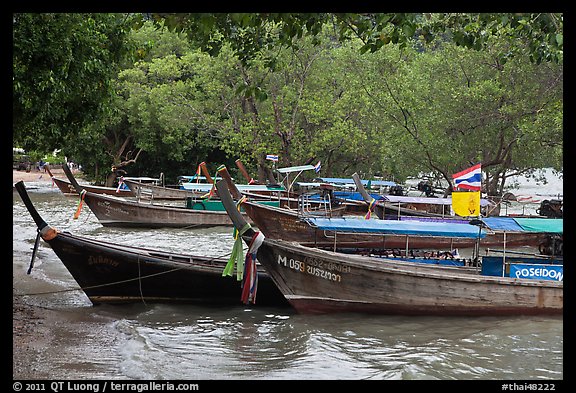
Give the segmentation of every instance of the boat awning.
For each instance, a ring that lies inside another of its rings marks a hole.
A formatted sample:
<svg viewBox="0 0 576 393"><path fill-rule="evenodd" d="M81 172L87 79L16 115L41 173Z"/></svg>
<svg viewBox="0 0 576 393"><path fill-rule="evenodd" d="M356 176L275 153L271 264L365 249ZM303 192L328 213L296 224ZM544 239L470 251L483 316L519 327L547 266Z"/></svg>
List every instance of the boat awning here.
<svg viewBox="0 0 576 393"><path fill-rule="evenodd" d="M297 166L281 168L280 168L276 170L280 173L285 173L300 172L306 170L312 170L316 168L312 165L303 165L301 166Z"/></svg>
<svg viewBox="0 0 576 393"><path fill-rule="evenodd" d="M532 232L549 233L563 234L563 219L541 218L514 218L515 221L521 226L524 231Z"/></svg>
<svg viewBox="0 0 576 393"><path fill-rule="evenodd" d="M382 195L381 198L384 202L397 203L413 203L424 204L447 205L452 205L452 198L445 198L423 197L402 196L388 195ZM491 205L491 202L485 199L480 199L480 206L486 206Z"/></svg>
<svg viewBox="0 0 576 393"><path fill-rule="evenodd" d="M310 187L319 188L320 186L321 185L325 183L315 182L296 182L296 186L297 185L301 187Z"/></svg>
<svg viewBox="0 0 576 393"><path fill-rule="evenodd" d="M270 192L285 191L284 186L280 185L271 186L266 185L248 184L237 184L236 186L239 191L254 192ZM210 191L213 185L209 183L197 183L191 182L189 183L184 183L180 184L180 189L192 191L201 191L206 192Z"/></svg>
<svg viewBox="0 0 576 393"><path fill-rule="evenodd" d="M198 180L199 181L206 181L206 177L205 176L191 175L180 175L179 177L178 175L178 180L182 182L190 182ZM215 178L211 178L215 181L221 180L223 178L219 177L213 177Z"/></svg>
<svg viewBox="0 0 576 393"><path fill-rule="evenodd" d="M157 183L161 182L162 179L161 178L141 177L128 177L124 176L123 179L126 180L130 180L140 182L148 183L152 183L156 182Z"/></svg>
<svg viewBox="0 0 576 393"><path fill-rule="evenodd" d="M314 180L319 180L323 182L334 184L348 184L355 185L354 180L350 178L331 178L321 177ZM398 183L392 181L376 180L361 180L362 184L366 185L370 182L371 186L394 186Z"/></svg>
<svg viewBox="0 0 576 393"><path fill-rule="evenodd" d="M486 217L481 219L489 228L495 231L520 232L524 231L522 228L512 217Z"/></svg>
<svg viewBox="0 0 576 393"><path fill-rule="evenodd" d="M561 234L563 233L563 219L541 218L526 218L504 217L486 217L481 220L491 229L495 231L520 232L554 233Z"/></svg>
<svg viewBox="0 0 576 393"><path fill-rule="evenodd" d="M336 191L333 196L343 199L357 201L363 201L364 199L360 192L348 191ZM369 193L369 194L372 198L376 200L380 200L382 199L382 195L375 193Z"/></svg>
<svg viewBox="0 0 576 393"><path fill-rule="evenodd" d="M479 231L478 227L469 224L433 222L411 221L365 219L357 218L322 218L311 217L304 219L308 224L319 229L336 232L346 232L378 234L421 236L430 236L472 238L485 237L487 232L483 229Z"/></svg>

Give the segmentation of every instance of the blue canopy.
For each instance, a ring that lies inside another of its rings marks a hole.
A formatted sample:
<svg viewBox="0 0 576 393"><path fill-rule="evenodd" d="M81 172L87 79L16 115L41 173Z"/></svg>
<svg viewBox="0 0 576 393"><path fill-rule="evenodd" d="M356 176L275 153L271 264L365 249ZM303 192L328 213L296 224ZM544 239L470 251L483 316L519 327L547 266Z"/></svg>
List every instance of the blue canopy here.
<svg viewBox="0 0 576 393"><path fill-rule="evenodd" d="M364 200L363 197L360 192L344 191L335 191L333 196L340 198L349 200L362 201ZM376 193L369 193L369 195L373 198L377 200L382 199L382 196Z"/></svg>
<svg viewBox="0 0 576 393"><path fill-rule="evenodd" d="M326 183L337 184L355 184L353 179L349 178L332 178L322 177L316 179ZM370 181L372 186L395 186L396 184L395 182L391 181L377 180L361 180L363 185L367 185L369 181Z"/></svg>
<svg viewBox="0 0 576 393"><path fill-rule="evenodd" d="M521 226L524 231L533 232L552 233L563 234L563 219L541 218L515 218L515 221Z"/></svg>
<svg viewBox="0 0 576 393"><path fill-rule="evenodd" d="M182 175L178 176L178 180L182 182L191 182L196 180L201 181L206 181L206 177L204 176L200 176L196 174L192 175ZM215 182L216 181L223 179L220 177L216 177L212 178Z"/></svg>
<svg viewBox="0 0 576 393"><path fill-rule="evenodd" d="M521 226L511 217L493 217L486 217L481 220L491 229L497 231L505 231L522 232L523 230Z"/></svg>
<svg viewBox="0 0 576 393"><path fill-rule="evenodd" d="M483 229L479 232L479 228L471 224L417 221L384 220L353 218L319 218L312 217L304 219L308 224L319 229L337 232L348 232L378 234L403 235L426 236L455 237L472 238L485 237L487 233Z"/></svg>
<svg viewBox="0 0 576 393"><path fill-rule="evenodd" d="M520 218L522 217L486 217L481 220L491 229L497 231L529 232L552 233L563 234L563 219L540 218L532 217Z"/></svg>

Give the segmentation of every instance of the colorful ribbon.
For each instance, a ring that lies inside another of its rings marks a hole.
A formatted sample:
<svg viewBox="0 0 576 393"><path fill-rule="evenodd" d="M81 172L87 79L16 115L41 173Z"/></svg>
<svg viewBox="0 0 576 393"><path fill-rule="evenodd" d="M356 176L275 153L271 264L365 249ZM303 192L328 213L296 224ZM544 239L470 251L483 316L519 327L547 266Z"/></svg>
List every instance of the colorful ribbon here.
<svg viewBox="0 0 576 393"><path fill-rule="evenodd" d="M367 214L363 217L366 219L370 219L371 217L371 213L374 205L376 201L373 197L369 205Z"/></svg>
<svg viewBox="0 0 576 393"><path fill-rule="evenodd" d="M200 182L201 168L202 163L205 163L203 162L199 164L196 172L196 183L199 183Z"/></svg>
<svg viewBox="0 0 576 393"><path fill-rule="evenodd" d="M257 269L257 252L266 237L260 232L256 232L252 237L246 257L244 268L245 275L242 284L242 289L241 300L245 305L250 303L255 304L256 300L258 276Z"/></svg>
<svg viewBox="0 0 576 393"><path fill-rule="evenodd" d="M80 194L80 201L78 205L77 209L73 217L74 219L78 219L79 216L81 212L83 204L85 193L86 195L86 190L83 189Z"/></svg>
<svg viewBox="0 0 576 393"><path fill-rule="evenodd" d="M212 186L210 190L206 195L207 195L207 199L209 199L216 195L216 178L218 174L218 170L213 177L213 182Z"/></svg>
<svg viewBox="0 0 576 393"><path fill-rule="evenodd" d="M118 186L116 190L116 193L119 193L120 190L122 185L124 182L124 178L122 175L119 179L118 184Z"/></svg>

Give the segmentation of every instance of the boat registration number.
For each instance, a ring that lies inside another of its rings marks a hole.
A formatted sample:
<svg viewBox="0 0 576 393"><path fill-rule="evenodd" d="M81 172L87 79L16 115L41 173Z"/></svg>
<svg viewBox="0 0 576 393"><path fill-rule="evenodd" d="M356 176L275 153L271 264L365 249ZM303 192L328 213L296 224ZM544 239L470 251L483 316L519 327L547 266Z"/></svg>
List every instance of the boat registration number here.
<svg viewBox="0 0 576 393"><path fill-rule="evenodd" d="M341 273L350 273L350 267L334 263L326 263L322 261L318 261L312 258L305 262L279 254L277 261L278 265L291 269L298 272L303 273L336 282L341 282L342 278Z"/></svg>

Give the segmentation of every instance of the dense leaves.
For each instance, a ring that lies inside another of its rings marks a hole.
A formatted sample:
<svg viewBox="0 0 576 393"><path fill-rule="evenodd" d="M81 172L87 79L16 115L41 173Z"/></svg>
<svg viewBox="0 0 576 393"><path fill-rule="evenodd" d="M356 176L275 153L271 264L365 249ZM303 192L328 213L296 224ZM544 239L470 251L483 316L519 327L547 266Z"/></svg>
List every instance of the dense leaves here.
<svg viewBox="0 0 576 393"><path fill-rule="evenodd" d="M15 141L25 148L58 146L63 145L69 134L77 134L81 128L89 124L106 111L110 94L110 82L116 74L116 66L126 52L125 37L127 30L124 24L126 16L113 14L60 14L45 13L41 14L15 14L13 18L13 131Z"/></svg>
<svg viewBox="0 0 576 393"><path fill-rule="evenodd" d="M508 51L498 54L503 61L516 53L526 54L537 65L543 61L561 62L563 58L563 15L547 13L444 13L432 14L410 13L297 13L229 13L200 14L151 14L156 21L174 30L187 32L191 40L212 55L217 55L224 44L229 44L244 65L278 46L297 46L299 39L306 35L316 38L328 23L336 34L336 39L342 42L355 37L363 43L359 49L360 53L377 51L389 43L398 44L400 48L406 48L415 37L428 44L438 37L448 36L458 45L477 50L486 50L492 37L506 37L511 45Z"/></svg>

